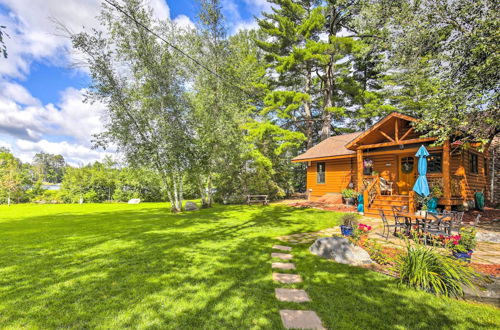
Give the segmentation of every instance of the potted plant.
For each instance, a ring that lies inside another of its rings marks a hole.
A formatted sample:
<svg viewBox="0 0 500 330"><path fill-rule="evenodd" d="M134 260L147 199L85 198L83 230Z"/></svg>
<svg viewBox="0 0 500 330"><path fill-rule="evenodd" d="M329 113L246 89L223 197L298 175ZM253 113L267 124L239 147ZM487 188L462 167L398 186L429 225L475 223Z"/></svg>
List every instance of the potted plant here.
<svg viewBox="0 0 500 330"><path fill-rule="evenodd" d="M443 192L439 184L434 184L431 188L429 199L426 204L429 211L434 212L436 212L436 207L437 209L439 198L443 197Z"/></svg>
<svg viewBox="0 0 500 330"><path fill-rule="evenodd" d="M342 192L342 196L344 200L344 203L348 205L355 205L355 199L357 198L358 194L354 189L351 189L347 188L349 189L344 189Z"/></svg>
<svg viewBox="0 0 500 330"><path fill-rule="evenodd" d="M476 229L473 227L469 227L462 229L459 235L454 235L447 237L444 241L447 248L451 251L453 256L458 259L459 259L470 263L473 250L476 246Z"/></svg>
<svg viewBox="0 0 500 330"><path fill-rule="evenodd" d="M364 224L360 223L353 231L352 235L350 238L353 243L362 246L366 240L369 233L372 229L373 228L369 225Z"/></svg>
<svg viewBox="0 0 500 330"><path fill-rule="evenodd" d="M342 225L340 225L342 235L345 236L352 236L354 228L357 226L357 216L353 213L347 213L342 216L341 221L342 219Z"/></svg>

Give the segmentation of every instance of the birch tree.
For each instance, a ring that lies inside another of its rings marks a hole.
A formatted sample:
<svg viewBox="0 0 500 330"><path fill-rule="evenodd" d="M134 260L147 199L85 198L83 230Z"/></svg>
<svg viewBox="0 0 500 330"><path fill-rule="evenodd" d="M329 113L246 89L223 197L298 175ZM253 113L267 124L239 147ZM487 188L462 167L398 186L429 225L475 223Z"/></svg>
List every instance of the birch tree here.
<svg viewBox="0 0 500 330"><path fill-rule="evenodd" d="M126 158L128 163L137 167L144 167L154 170L158 175L171 203L172 212L182 211L183 191L183 183L186 170L189 166L191 150L188 108L185 98L184 71L176 52L150 31L173 43L179 35L177 27L170 22L159 22L152 18L152 12L138 0L126 0L118 5L120 10L104 3L99 17L103 31L86 31L72 35L73 47L85 54L93 83L87 95L89 100L97 100L106 104L106 123L104 132L95 136L94 142L96 147L104 147L115 146Z"/></svg>

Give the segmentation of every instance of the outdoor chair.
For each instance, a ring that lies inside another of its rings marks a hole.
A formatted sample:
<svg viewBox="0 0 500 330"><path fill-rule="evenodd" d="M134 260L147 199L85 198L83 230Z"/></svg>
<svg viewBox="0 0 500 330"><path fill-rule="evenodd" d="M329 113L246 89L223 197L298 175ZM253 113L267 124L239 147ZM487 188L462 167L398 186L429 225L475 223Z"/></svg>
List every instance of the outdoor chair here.
<svg viewBox="0 0 500 330"><path fill-rule="evenodd" d="M391 228L394 228L394 233L396 233L396 229L398 228L402 228L406 230L407 227L406 224L395 221L395 224L393 225L389 224L389 223L385 214L383 210L380 209L379 212L381 218L384 226L382 235L384 238L384 235L387 241L390 231Z"/></svg>
<svg viewBox="0 0 500 330"><path fill-rule="evenodd" d="M385 179L381 177L380 178L380 192L386 192L386 194L391 195L393 195L393 182L388 181Z"/></svg>
<svg viewBox="0 0 500 330"><path fill-rule="evenodd" d="M399 215L397 214L400 212L406 212L408 211L408 207L406 206L392 206L392 210L394 219L396 224L403 224L406 226L412 225L411 224L411 220L406 218Z"/></svg>
<svg viewBox="0 0 500 330"><path fill-rule="evenodd" d="M464 214L464 212L450 211L445 210L444 209L443 214L450 214L452 215L452 219L451 224L449 228L449 234L451 235L453 232L460 233L461 226Z"/></svg>
<svg viewBox="0 0 500 330"><path fill-rule="evenodd" d="M453 216L449 213L436 214L438 213L428 213L424 221L422 229L424 233L424 244L427 245L428 241L428 234L433 235L442 235L444 236L449 235L450 231L449 227L450 227L452 222Z"/></svg>

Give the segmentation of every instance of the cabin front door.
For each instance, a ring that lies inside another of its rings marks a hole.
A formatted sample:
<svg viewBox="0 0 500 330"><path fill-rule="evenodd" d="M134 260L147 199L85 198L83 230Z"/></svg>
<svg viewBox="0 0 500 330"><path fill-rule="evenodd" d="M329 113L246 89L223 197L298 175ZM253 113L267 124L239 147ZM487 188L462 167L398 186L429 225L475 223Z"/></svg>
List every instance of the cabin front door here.
<svg viewBox="0 0 500 330"><path fill-rule="evenodd" d="M399 156L399 174L397 183L398 189L399 194L408 195L410 190L412 189L416 179L417 167L417 163L415 157L411 156Z"/></svg>

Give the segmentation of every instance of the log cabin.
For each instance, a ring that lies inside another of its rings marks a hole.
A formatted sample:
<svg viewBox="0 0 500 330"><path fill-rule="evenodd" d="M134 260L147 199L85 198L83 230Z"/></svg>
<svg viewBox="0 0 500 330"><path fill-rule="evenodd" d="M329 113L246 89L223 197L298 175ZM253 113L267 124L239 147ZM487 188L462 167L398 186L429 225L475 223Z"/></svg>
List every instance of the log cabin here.
<svg viewBox="0 0 500 330"><path fill-rule="evenodd" d="M417 167L418 159L414 156L420 146L424 145L429 152L427 177L430 188L437 184L443 194L438 203L442 208L449 209L459 206L469 207L476 192L484 192L486 199L489 193L488 176L488 152L484 153L473 147L463 148L459 140L448 140L438 146L434 145L436 138L422 136L413 128L413 124L418 119L394 111L365 131L335 136L326 139L292 160L294 162L307 162L307 185L308 199L312 201L327 200L330 196L337 201L343 189L352 188L364 196L364 210L366 215L378 216L378 209L390 210L392 206L408 206L411 212L416 207L415 193L411 190L418 175Z"/></svg>

